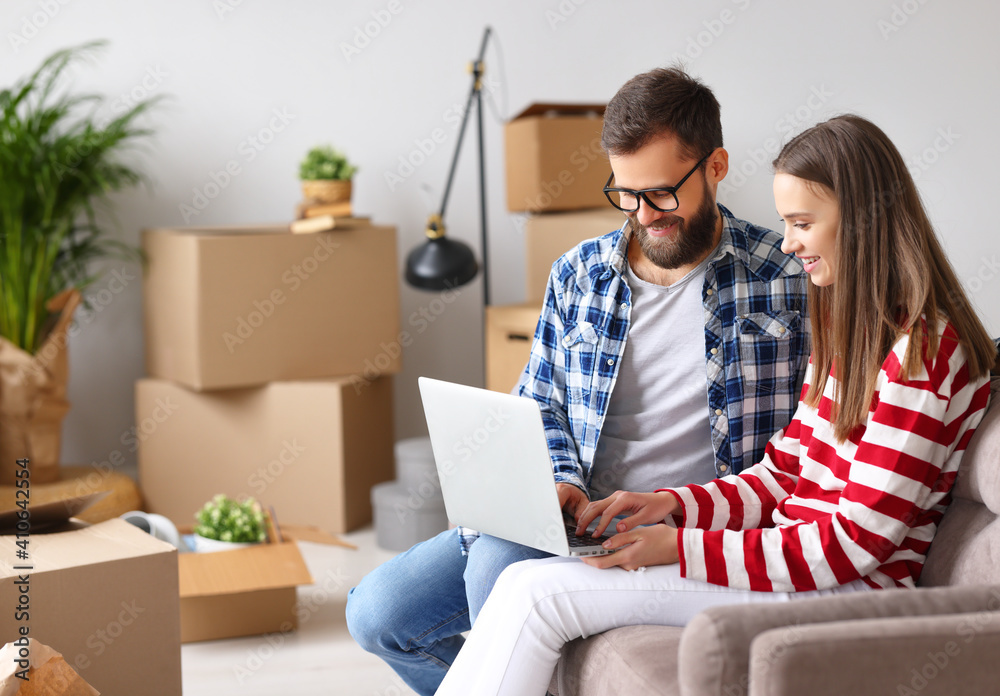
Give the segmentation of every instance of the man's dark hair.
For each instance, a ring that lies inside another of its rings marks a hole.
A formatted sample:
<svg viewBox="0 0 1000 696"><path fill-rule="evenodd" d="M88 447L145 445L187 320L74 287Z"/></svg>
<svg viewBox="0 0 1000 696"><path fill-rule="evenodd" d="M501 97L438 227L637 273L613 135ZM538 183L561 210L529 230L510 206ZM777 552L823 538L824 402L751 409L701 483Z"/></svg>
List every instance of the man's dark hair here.
<svg viewBox="0 0 1000 696"><path fill-rule="evenodd" d="M711 90L700 81L687 74L681 67L675 66L668 68L660 68L635 76L622 86L605 109L601 145L610 155L625 155L633 153L658 136L671 135L678 137L684 155L691 159L700 159L723 144L719 104Z"/></svg>

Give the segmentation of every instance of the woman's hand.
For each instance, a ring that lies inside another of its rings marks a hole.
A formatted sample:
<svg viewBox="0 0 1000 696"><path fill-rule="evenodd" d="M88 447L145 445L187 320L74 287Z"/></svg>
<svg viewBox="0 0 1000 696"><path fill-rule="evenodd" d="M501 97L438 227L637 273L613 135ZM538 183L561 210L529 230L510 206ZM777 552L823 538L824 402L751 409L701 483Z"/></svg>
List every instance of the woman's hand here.
<svg viewBox="0 0 1000 696"><path fill-rule="evenodd" d="M676 563L679 559L677 539L678 529L664 524L654 524L615 535L602 545L606 548L618 549L615 553L597 556L588 556L581 559L584 563L597 568L621 567L626 570L633 570L643 567Z"/></svg>
<svg viewBox="0 0 1000 696"><path fill-rule="evenodd" d="M591 522L600 515L600 520L592 536L601 536L611 521L618 515L629 514L617 524L615 532L623 533L642 525L654 524L664 521L667 516L677 511L680 505L670 492L642 493L618 491L607 498L590 503L578 519L577 535L582 536Z"/></svg>

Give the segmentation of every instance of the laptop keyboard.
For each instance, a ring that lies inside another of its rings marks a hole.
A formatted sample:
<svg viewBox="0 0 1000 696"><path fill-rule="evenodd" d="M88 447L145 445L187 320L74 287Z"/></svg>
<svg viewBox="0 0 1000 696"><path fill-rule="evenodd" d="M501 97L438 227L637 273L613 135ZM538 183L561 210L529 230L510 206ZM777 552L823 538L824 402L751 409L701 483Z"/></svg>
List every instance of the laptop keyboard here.
<svg viewBox="0 0 1000 696"><path fill-rule="evenodd" d="M577 536L575 531L576 529L576 524L566 524L565 528L568 541L570 548L580 548L600 546L610 537L604 536L595 538L588 532L581 536Z"/></svg>

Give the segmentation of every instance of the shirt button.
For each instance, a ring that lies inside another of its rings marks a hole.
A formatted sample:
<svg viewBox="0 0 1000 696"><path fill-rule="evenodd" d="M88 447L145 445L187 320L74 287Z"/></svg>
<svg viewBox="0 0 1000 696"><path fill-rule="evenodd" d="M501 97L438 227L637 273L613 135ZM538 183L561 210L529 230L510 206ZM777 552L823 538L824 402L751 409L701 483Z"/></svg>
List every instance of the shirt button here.
<svg viewBox="0 0 1000 696"><path fill-rule="evenodd" d="M710 296L713 295L714 291L711 288L706 290L706 294Z"/></svg>
<svg viewBox="0 0 1000 696"><path fill-rule="evenodd" d="M710 348L710 352L712 355L716 355L718 351L716 348L712 348L711 350Z"/></svg>
<svg viewBox="0 0 1000 696"><path fill-rule="evenodd" d="M719 469L721 472L725 472L728 470L728 466L724 464L720 465Z"/></svg>
<svg viewBox="0 0 1000 696"><path fill-rule="evenodd" d="M779 333L785 333L786 331L785 327L779 327L778 330Z"/></svg>
<svg viewBox="0 0 1000 696"><path fill-rule="evenodd" d="M609 358L606 363L610 366L614 364L614 360Z"/></svg>
<svg viewBox="0 0 1000 696"><path fill-rule="evenodd" d="M717 408L716 410L715 408L715 415L720 416L722 415L722 410L721 408Z"/></svg>
<svg viewBox="0 0 1000 696"><path fill-rule="evenodd" d="M620 306L622 310L626 310L628 308L628 304L623 302Z"/></svg>

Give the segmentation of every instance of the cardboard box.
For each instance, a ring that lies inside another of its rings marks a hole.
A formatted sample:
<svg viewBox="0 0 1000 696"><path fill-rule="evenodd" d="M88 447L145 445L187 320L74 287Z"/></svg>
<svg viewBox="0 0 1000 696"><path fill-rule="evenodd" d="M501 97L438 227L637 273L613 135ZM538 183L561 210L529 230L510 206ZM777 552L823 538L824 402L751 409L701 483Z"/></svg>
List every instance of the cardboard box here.
<svg viewBox="0 0 1000 696"><path fill-rule="evenodd" d="M244 387L279 380L324 378L352 374L389 374L400 371L398 270L395 227L372 227L301 235L289 233L287 226L264 227L145 230L142 239L149 262L144 279L144 317L147 374L177 381L198 390Z"/></svg>
<svg viewBox="0 0 1000 696"><path fill-rule="evenodd" d="M551 213L529 216L525 223L526 302L543 302L546 286L552 265L557 259L582 241L605 235L621 227L626 219L625 215L608 204L605 209L564 213Z"/></svg>
<svg viewBox="0 0 1000 696"><path fill-rule="evenodd" d="M21 626L29 626L30 636L60 652L68 664L102 694L142 694L146 696L178 696L182 693L177 549L122 520L114 519L90 526L74 519L65 531L30 534L28 548L30 571L17 568L15 536L0 536L0 606L0 633L14 641ZM15 609L22 593L17 584L19 576L28 573L28 619L18 621Z"/></svg>
<svg viewBox="0 0 1000 696"><path fill-rule="evenodd" d="M608 205L602 189L611 171L608 159L600 144L605 104L532 104L505 125L505 137L508 209L512 212L523 211L533 212L595 208Z"/></svg>
<svg viewBox="0 0 1000 696"><path fill-rule="evenodd" d="M292 541L284 543L267 543L248 548L210 553L184 553L179 555L180 631L181 641L185 643L295 630L298 626L296 607L298 585L312 584L313 580L296 543Z"/></svg>
<svg viewBox="0 0 1000 696"><path fill-rule="evenodd" d="M284 633L298 629L297 586L314 583L296 541L302 541L356 548L313 526L281 525L280 538L277 542L269 527L269 538L267 543L230 551L207 553L181 553L178 558L181 623L181 641L185 643L279 632ZM184 534L190 534L193 527L183 526L178 529Z"/></svg>
<svg viewBox="0 0 1000 696"><path fill-rule="evenodd" d="M527 363L535 330L542 308L540 304L529 303L516 305L487 307L486 316L486 389L508 393L514 388Z"/></svg>
<svg viewBox="0 0 1000 696"><path fill-rule="evenodd" d="M315 525L333 534L347 531L371 522L370 487L394 477L392 380L387 376L368 382L357 377L293 382L276 382L260 387L199 393L167 380L143 379L136 384L136 407L139 480L148 511L163 514L179 526L192 524L195 512L216 493L225 493L232 497L253 496L264 505L273 506L281 523Z"/></svg>

